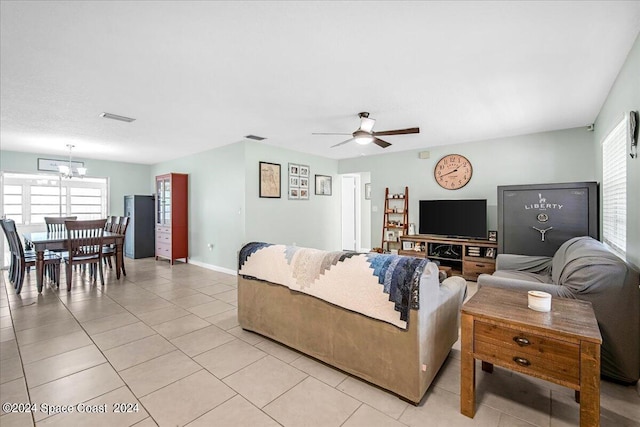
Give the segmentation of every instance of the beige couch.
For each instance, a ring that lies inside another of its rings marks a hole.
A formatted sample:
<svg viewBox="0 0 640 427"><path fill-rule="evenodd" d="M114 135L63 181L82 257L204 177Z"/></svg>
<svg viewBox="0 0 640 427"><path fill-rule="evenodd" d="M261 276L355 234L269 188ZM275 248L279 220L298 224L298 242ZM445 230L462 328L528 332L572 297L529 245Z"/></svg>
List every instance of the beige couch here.
<svg viewBox="0 0 640 427"><path fill-rule="evenodd" d="M415 404L419 403L458 337L460 308L466 291L466 281L459 277L449 278L440 283L438 279L438 270L435 264L428 262L419 281L419 309L410 309L407 329L345 309L310 295L292 290L285 286L249 277L238 276L238 315L240 326L244 329L261 334L390 391Z"/></svg>

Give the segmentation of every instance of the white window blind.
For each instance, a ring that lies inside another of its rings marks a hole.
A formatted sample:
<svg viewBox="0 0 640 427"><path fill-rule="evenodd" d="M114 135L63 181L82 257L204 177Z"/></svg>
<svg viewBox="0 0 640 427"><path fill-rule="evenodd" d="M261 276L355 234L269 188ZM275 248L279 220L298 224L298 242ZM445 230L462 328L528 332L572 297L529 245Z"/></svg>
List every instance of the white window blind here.
<svg viewBox="0 0 640 427"><path fill-rule="evenodd" d="M603 155L603 241L624 258L626 251L626 214L627 210L626 191L626 167L627 163L626 152L627 135L628 131L626 116L605 138L602 145Z"/></svg>

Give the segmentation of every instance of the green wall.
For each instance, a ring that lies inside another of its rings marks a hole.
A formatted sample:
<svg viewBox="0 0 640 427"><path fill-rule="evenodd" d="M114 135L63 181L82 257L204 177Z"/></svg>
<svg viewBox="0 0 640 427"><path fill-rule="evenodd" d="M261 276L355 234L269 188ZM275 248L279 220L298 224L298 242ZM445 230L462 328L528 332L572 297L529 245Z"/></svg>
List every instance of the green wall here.
<svg viewBox="0 0 640 427"><path fill-rule="evenodd" d="M339 173L363 172L368 170L371 174L372 192L371 242L374 247L381 240L385 187L389 187L391 193L403 193L405 185L409 187L409 222L418 225L418 202L422 199L469 199L478 198L487 199L488 209L488 229L497 230L497 186L506 185L553 183L585 181L594 181L598 178L594 169L595 157L592 147L592 133L583 128L572 129L534 134L469 143L427 148L431 156L427 159L420 159L417 154L424 149L342 160L339 164ZM468 158L473 167L473 177L466 186L458 190L447 190L440 187L433 178L433 169L439 158L452 153L461 154Z"/></svg>
<svg viewBox="0 0 640 427"><path fill-rule="evenodd" d="M246 211L247 241L262 241L330 250L337 250L340 246L340 187L337 178L337 161L330 159L253 142L247 142L245 163L247 180L246 203ZM282 199L259 198L259 161L281 164ZM310 193L309 200L288 200L288 162L310 166ZM314 195L315 174L332 176L332 196Z"/></svg>
<svg viewBox="0 0 640 427"><path fill-rule="evenodd" d="M638 36L606 99L600 112L595 122L594 149L597 159L596 166L598 181L602 181L602 154L601 143L607 135L619 122L624 114L632 110L640 111L640 36ZM640 158L627 157L627 260L636 266L640 266L640 214Z"/></svg>
<svg viewBox="0 0 640 427"><path fill-rule="evenodd" d="M339 247L340 235L340 206L335 179L338 161L248 141L237 143L178 159L154 165L151 170L151 186L154 176L169 172L189 173L189 259L196 264L212 266L228 272L237 269L237 253L245 242L258 241L313 247L321 249L335 249ZM287 163L297 163L309 165L311 173L310 200L287 200ZM259 198L259 161L281 164L281 199ZM334 176L334 195L330 197L313 195L313 177L316 173ZM212 251L208 247L209 243L213 245Z"/></svg>
<svg viewBox="0 0 640 427"><path fill-rule="evenodd" d="M238 143L155 165L151 169L149 185L153 188L155 176L171 172L178 173L185 173L189 175L189 260L198 265L216 266L225 271L235 271L236 254L244 240L245 230L245 186L244 147L243 143ZM209 250L209 244L214 246Z"/></svg>
<svg viewBox="0 0 640 427"><path fill-rule="evenodd" d="M83 161L88 170L88 175L92 177L108 177L110 181L110 186L108 214L113 215L124 215L124 196L136 194L143 195L152 193L152 188L149 184L151 166L147 165L79 158L74 157L73 160ZM66 160L64 156L56 156L49 154L41 154L7 151L0 151L0 170L8 172L38 173L37 166L38 158L50 158Z"/></svg>

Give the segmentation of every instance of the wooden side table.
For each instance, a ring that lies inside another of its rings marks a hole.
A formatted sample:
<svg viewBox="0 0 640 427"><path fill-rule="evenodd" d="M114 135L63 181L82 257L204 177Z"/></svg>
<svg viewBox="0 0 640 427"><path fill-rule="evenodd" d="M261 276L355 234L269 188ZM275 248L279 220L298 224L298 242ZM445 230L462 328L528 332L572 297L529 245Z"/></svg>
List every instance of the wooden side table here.
<svg viewBox="0 0 640 427"><path fill-rule="evenodd" d="M481 360L483 369L491 373L494 364L515 371L556 383L574 389L580 402L580 426L600 426L600 348L602 340L595 316L590 302L553 297L551 312L538 312L527 308L527 293L484 286L462 307L461 378L461 413L473 419L475 412L475 359Z"/></svg>

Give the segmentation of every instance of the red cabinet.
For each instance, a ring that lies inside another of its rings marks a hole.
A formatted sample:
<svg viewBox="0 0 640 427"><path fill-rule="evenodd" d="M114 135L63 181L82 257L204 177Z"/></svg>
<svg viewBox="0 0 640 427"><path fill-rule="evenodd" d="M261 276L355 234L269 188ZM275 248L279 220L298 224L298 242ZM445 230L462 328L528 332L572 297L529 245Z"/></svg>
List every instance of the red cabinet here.
<svg viewBox="0 0 640 427"><path fill-rule="evenodd" d="M156 260L160 257L169 259L172 265L176 259L183 259L188 262L188 174L169 173L164 175L156 176L155 226L155 252Z"/></svg>

